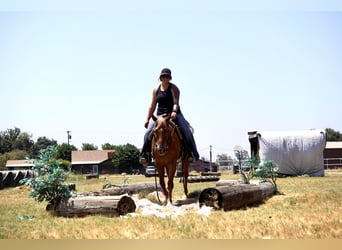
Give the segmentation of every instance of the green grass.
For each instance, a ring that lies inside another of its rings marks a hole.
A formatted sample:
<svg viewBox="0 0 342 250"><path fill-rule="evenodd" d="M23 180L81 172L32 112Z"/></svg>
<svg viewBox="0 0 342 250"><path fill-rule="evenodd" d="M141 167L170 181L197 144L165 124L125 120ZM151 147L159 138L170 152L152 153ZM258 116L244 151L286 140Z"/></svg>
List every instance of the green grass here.
<svg viewBox="0 0 342 250"><path fill-rule="evenodd" d="M327 171L325 177L304 177L282 178L277 180L279 190L284 194L274 196L259 205L226 212L222 211L213 211L209 217L202 216L192 213L174 218L161 218L153 216L143 217L119 217L89 216L82 218L66 218L56 217L45 211L46 203L39 203L28 197L30 189L24 186L0 190L0 239L7 239L260 239L264 238L287 239L342 239L342 171ZM76 184L77 192L93 191L100 190L105 183L117 184L139 182L151 182L155 179L142 176L124 176L118 175L100 176L100 179L86 180L84 176L71 175L67 181ZM215 186L214 181L204 183L189 183L189 192ZM174 200L182 198L183 194L182 184L175 180ZM238 179L239 175L222 174L221 179Z"/></svg>

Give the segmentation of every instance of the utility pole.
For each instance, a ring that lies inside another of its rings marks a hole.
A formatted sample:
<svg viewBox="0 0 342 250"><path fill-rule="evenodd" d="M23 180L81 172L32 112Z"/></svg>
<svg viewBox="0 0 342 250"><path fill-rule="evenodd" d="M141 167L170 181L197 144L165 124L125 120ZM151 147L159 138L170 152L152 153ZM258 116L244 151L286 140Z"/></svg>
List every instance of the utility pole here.
<svg viewBox="0 0 342 250"><path fill-rule="evenodd" d="M69 146L69 140L71 140L71 136L70 132L72 131L67 131L67 141Z"/></svg>
<svg viewBox="0 0 342 250"><path fill-rule="evenodd" d="M210 145L210 157L209 168L211 172L212 170L212 145Z"/></svg>

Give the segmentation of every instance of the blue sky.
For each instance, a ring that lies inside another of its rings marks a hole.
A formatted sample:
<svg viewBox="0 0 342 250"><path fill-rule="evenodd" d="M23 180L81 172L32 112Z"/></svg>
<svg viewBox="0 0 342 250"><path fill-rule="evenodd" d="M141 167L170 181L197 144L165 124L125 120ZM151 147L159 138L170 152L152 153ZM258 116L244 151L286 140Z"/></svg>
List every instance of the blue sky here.
<svg viewBox="0 0 342 250"><path fill-rule="evenodd" d="M16 127L33 135L34 140L41 136L55 139L60 143L67 142L67 130L71 131L73 145L81 149L82 143L93 143L99 147L106 142L116 145L130 143L140 148L145 130L143 126L153 90L158 84L158 74L163 67L169 67L173 74L173 81L181 90L180 102L184 115L195 129L195 138L200 155L208 158L210 145L213 149L213 156L223 153L233 155L233 147L238 144L248 150L249 146L247 132L255 130L298 130L329 127L342 132L341 104L342 84L342 5L335 1L326 1L324 5L317 1L288 1L276 6L266 1L257 6L254 1L242 1L246 6L229 1L185 1L164 2L156 1L130 1L110 2L102 1L95 6L91 1L73 2L59 1L60 6L52 2L33 1L34 5L28 6L25 1L5 1L0 4L0 131Z"/></svg>

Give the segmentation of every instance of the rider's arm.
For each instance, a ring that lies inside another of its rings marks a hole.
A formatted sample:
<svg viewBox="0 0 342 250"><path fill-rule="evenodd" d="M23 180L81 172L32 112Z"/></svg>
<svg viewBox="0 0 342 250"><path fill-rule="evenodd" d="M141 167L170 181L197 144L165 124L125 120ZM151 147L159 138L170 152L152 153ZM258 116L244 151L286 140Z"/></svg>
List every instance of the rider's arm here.
<svg viewBox="0 0 342 250"><path fill-rule="evenodd" d="M173 98L173 108L172 112L173 112L177 113L179 109L179 100L180 92L177 86L173 84L172 88L171 89L172 94Z"/></svg>
<svg viewBox="0 0 342 250"><path fill-rule="evenodd" d="M156 87L153 91L151 104L150 104L147 115L146 121L144 126L145 126L146 129L149 123L149 119L150 120L156 108L157 101L156 96L157 91Z"/></svg>

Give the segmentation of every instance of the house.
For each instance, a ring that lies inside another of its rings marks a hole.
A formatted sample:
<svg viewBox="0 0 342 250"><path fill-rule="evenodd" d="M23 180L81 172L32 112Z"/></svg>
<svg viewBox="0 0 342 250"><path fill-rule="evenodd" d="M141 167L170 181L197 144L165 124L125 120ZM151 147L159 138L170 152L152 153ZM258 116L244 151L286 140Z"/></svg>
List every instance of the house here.
<svg viewBox="0 0 342 250"><path fill-rule="evenodd" d="M33 162L33 160L7 160L6 167L9 170L31 170L34 165Z"/></svg>
<svg viewBox="0 0 342 250"><path fill-rule="evenodd" d="M342 141L327 141L326 146L323 153L324 159L324 168L327 169L331 169L342 168Z"/></svg>
<svg viewBox="0 0 342 250"><path fill-rule="evenodd" d="M326 144L326 134L324 129L312 129L310 130L288 131L265 131L261 132L257 131L248 132L251 149L251 156L259 159L261 163L268 160L271 160L276 163L279 167L278 173L280 174L294 176L304 175L315 176L324 176L324 167L323 154Z"/></svg>
<svg viewBox="0 0 342 250"><path fill-rule="evenodd" d="M194 171L201 173L199 172L209 172L207 171L217 172L218 168L218 165L212 161L211 165L209 161L199 160L195 162L190 164L189 167L189 172Z"/></svg>
<svg viewBox="0 0 342 250"><path fill-rule="evenodd" d="M114 155L115 151L113 150L97 150L81 151L72 151L71 160L71 165L72 163L71 170L72 172L78 174L112 174L117 173L117 169L114 166L112 159Z"/></svg>

